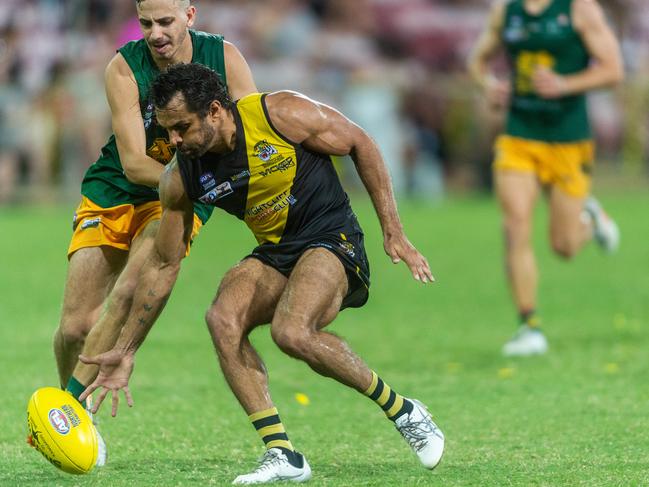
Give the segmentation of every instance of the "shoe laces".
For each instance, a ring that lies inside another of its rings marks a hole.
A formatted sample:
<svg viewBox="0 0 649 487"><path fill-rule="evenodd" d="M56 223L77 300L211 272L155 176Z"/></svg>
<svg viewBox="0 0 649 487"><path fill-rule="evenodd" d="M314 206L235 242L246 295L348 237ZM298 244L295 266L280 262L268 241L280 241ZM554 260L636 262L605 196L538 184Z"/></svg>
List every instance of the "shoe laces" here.
<svg viewBox="0 0 649 487"><path fill-rule="evenodd" d="M422 420L418 421L407 420L403 425L397 427L397 429L404 438L413 449L419 452L427 445L429 436L430 434L435 432L435 428L432 423L427 417Z"/></svg>
<svg viewBox="0 0 649 487"><path fill-rule="evenodd" d="M282 452L275 449L268 449L264 454L258 461L260 464L254 472L255 473L259 473L270 469L283 463L287 462L287 458Z"/></svg>

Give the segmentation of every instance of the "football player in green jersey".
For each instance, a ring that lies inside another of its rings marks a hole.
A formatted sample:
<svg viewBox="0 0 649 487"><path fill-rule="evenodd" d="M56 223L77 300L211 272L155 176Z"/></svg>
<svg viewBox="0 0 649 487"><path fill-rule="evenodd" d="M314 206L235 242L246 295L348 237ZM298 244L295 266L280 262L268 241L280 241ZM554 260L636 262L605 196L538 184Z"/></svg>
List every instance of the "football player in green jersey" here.
<svg viewBox="0 0 649 487"><path fill-rule="evenodd" d="M369 267L363 245L363 233L333 167L331 155L350 155L371 198L383 231L384 249L394 263L405 262L415 280L424 283L434 280L427 259L408 241L400 221L387 168L375 142L358 126L334 109L294 92L255 93L232 104L214 71L196 64L174 66L157 78L153 89L158 121L167 128L178 151L162 177L160 188L163 214L151 259L138 282L131 313L114 348L94 358L80 357L83 361L101 366L98 377L87 389L88 394L100 387L96 408L111 390L115 415L119 390L124 390L129 406L132 402L128 388L134 355L163 308L176 279L192 225L192 202L203 201L221 208L245 222L260 244L225 275L206 318L224 376L267 449L259 468L236 478L234 484L255 484L281 480L306 481L312 475L305 457L294 449L269 393L267 370L248 337L254 328L269 323L272 339L283 352L308 364L313 370L369 397L383 410L426 468L433 469L441 461L445 438L422 403L400 395L367 366L340 337L325 330L343 308L364 306L369 293ZM331 410L340 414L345 407L332 401Z"/></svg>
<svg viewBox="0 0 649 487"><path fill-rule="evenodd" d="M191 30L196 17L196 8L187 0L137 0L135 4L144 39L128 43L120 49L107 66L105 74L106 92L111 111L114 134L102 150L100 158L88 169L82 184L82 201L75 214L73 236L68 252L69 262L60 324L54 338L54 347L60 382L77 397L96 374L96 367L78 363L78 356L85 344L85 353L93 354L111 348L118 332L105 327L91 332L104 307L110 313L126 316L131 304L135 281L152 250L153 240L162 214L157 189L165 164L171 160L174 150L164 129L158 126L149 97L149 84L161 69L176 63L193 61L207 65L216 70L227 85L230 94L235 100L257 90L247 63L236 47L217 35ZM212 209L197 204L194 208L194 236L210 214Z"/></svg>
<svg viewBox="0 0 649 487"><path fill-rule="evenodd" d="M492 8L486 28L476 45L469 62L469 70L473 78L483 89L490 105L507 109L506 131L496 140L494 167L496 192L503 213L507 271L514 301L520 315L519 330L503 349L503 354L521 356L545 353L548 347L546 338L540 329L537 314L537 267L531 243L533 209L542 187L547 190L550 218L549 229L550 243L555 253L567 259L573 257L593 237L606 251L614 251L619 243L619 229L590 194L591 173L594 151L584 95L591 90L615 85L624 77L619 45L596 0L499 0ZM498 79L489 69L489 62L504 48L509 61L512 75L509 80Z"/></svg>

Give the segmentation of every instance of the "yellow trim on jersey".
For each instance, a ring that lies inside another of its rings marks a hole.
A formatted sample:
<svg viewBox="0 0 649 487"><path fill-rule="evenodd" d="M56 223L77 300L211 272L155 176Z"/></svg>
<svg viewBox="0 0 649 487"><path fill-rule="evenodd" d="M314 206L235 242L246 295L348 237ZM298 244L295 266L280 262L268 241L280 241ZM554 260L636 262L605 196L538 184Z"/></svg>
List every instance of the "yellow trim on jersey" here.
<svg viewBox="0 0 649 487"><path fill-rule="evenodd" d="M248 194L244 219L246 223L256 236L258 243L277 243L281 240L286 224L290 206L294 201L291 191L298 163L295 148L275 132L267 119L261 102L262 94L256 93L242 98L237 104L245 135L249 172Z"/></svg>

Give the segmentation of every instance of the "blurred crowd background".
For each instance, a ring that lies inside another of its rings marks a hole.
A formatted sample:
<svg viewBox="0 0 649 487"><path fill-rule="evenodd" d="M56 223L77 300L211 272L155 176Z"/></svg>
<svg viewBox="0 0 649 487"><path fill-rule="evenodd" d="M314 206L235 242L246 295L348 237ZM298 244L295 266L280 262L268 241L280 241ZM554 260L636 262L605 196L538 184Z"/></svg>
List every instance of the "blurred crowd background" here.
<svg viewBox="0 0 649 487"><path fill-rule="evenodd" d="M220 33L238 46L250 64L259 90L294 89L335 106L368 130L381 146L400 194L435 201L452 191L490 188L491 143L502 123L502 114L489 111L464 70L467 56L485 21L491 0L197 0L197 29ZM103 70L118 46L141 37L134 0L2 0L0 7L0 205L76 198L84 171L96 159L110 132L110 115L104 93ZM649 10L647 0L601 0L622 43L627 75L624 85L613 91L603 91L590 95L591 116L597 139L599 164L609 172L631 174L635 179L646 178L649 160ZM340 165L349 185L356 184L349 165Z"/></svg>

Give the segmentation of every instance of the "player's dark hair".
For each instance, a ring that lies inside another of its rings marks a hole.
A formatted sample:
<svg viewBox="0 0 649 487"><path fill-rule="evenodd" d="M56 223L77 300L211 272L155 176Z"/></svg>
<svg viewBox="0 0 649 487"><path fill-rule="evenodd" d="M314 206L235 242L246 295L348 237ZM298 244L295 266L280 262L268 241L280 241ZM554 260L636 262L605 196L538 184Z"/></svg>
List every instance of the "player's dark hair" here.
<svg viewBox="0 0 649 487"><path fill-rule="evenodd" d="M151 94L154 105L159 109L164 109L177 93L181 93L184 98L188 111L195 113L201 117L205 117L208 113L213 100L219 101L224 108L231 108L232 102L226 87L217 72L203 65L195 63L186 64L182 63L171 66L161 73L152 84Z"/></svg>

